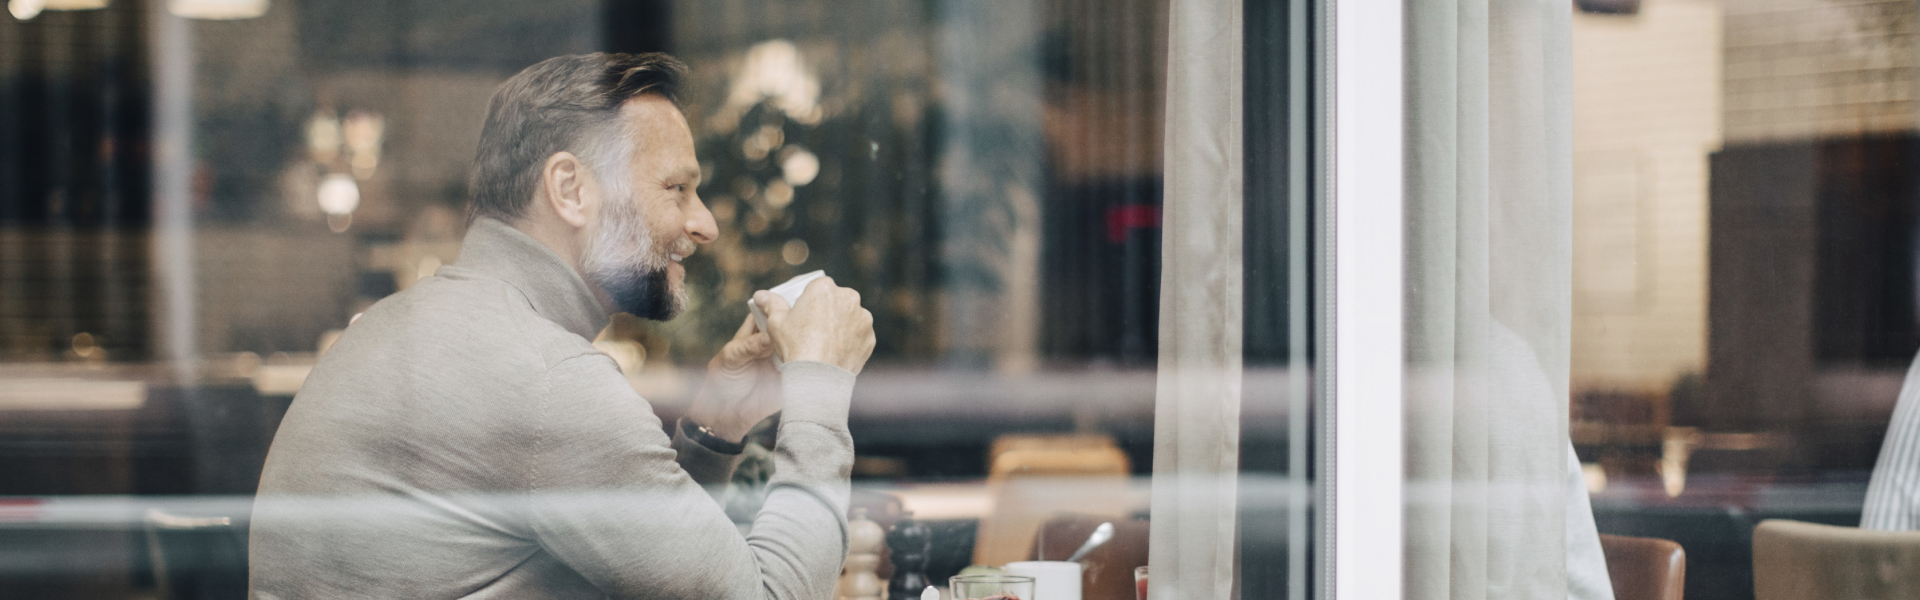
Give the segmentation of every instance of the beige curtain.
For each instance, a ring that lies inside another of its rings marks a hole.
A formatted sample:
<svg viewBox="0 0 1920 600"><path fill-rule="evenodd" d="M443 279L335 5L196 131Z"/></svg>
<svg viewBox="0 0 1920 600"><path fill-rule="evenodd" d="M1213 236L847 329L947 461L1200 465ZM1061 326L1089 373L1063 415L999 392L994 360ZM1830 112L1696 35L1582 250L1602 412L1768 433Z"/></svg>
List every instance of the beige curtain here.
<svg viewBox="0 0 1920 600"><path fill-rule="evenodd" d="M1567 390L1570 330L1570 5L1556 0L1415 0L1406 4L1407 65L1406 336L1408 366L1406 439L1407 499L1405 576L1408 599L1566 598Z"/></svg>
<svg viewBox="0 0 1920 600"><path fill-rule="evenodd" d="M1239 0L1172 0L1169 6L1162 279L1149 560L1153 598L1228 599L1233 590L1242 346L1242 19Z"/></svg>
<svg viewBox="0 0 1920 600"><path fill-rule="evenodd" d="M1154 598L1228 598L1233 590L1236 524L1235 496L1240 458L1240 264L1240 193L1242 189L1240 130L1240 6L1239 0L1172 0L1167 17L1167 136L1165 140L1165 210L1160 283L1160 376L1154 404L1154 485L1149 555Z"/></svg>

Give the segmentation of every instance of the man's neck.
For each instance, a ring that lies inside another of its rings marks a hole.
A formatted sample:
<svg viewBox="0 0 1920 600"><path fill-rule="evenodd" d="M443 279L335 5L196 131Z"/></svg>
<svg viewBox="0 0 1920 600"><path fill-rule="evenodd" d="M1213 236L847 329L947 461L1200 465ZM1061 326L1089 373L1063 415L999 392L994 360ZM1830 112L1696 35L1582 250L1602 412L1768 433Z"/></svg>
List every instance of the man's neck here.
<svg viewBox="0 0 1920 600"><path fill-rule="evenodd" d="M508 222L509 225L531 237L554 252L577 272L581 271L581 256L583 251L577 230L553 215L528 214Z"/></svg>
<svg viewBox="0 0 1920 600"><path fill-rule="evenodd" d="M529 214L509 222L508 225L524 233L552 251L570 266L588 285L597 301L611 313L613 304L610 296L595 283L593 278L587 275L582 267L583 242L577 229L554 215Z"/></svg>

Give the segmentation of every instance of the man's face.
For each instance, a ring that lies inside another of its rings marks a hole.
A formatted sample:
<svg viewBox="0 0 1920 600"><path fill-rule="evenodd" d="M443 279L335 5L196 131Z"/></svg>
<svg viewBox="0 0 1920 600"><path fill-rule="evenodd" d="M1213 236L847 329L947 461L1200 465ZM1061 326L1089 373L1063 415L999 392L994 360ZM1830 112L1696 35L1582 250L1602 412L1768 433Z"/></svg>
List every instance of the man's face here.
<svg viewBox="0 0 1920 600"><path fill-rule="evenodd" d="M685 271L680 261L694 253L698 245L717 240L717 223L696 194L701 176L690 129L683 115L672 103L656 95L645 95L626 102L620 113L621 134L633 146L626 164L594 176L618 179L593 185L600 201L588 228L582 268L589 282L604 291L614 309L647 319L668 320L683 310L686 302Z"/></svg>

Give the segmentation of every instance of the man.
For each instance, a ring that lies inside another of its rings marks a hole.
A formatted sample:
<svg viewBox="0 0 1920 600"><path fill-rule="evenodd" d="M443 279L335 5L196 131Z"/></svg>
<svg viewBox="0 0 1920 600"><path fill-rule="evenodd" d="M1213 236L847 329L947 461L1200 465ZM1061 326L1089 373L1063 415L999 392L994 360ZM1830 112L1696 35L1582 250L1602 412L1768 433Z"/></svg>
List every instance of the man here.
<svg viewBox="0 0 1920 600"><path fill-rule="evenodd" d="M473 167L472 221L458 261L362 314L318 364L290 408L267 457L251 528L251 591L259 598L827 598L843 559L852 449L845 422L853 380L874 348L870 316L855 293L821 278L791 307L770 292L753 297L767 316L767 332L757 331L750 317L710 366L709 381L672 438L610 359L590 345L613 311L667 320L685 304L682 259L720 234L696 192L701 176L688 123L674 102L684 65L667 55L596 54L549 59L510 78L492 98ZM726 481L743 434L775 410L784 410L766 504L744 538L700 484ZM769 353L781 355L777 396L750 393Z"/></svg>

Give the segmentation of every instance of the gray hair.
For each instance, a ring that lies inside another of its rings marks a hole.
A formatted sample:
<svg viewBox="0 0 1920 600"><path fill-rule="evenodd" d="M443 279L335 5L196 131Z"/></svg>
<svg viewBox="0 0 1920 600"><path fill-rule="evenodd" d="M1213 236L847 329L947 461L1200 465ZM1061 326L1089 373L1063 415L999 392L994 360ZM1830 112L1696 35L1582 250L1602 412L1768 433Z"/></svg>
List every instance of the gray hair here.
<svg viewBox="0 0 1920 600"><path fill-rule="evenodd" d="M555 57L526 68L501 85L491 99L470 176L469 220L483 216L509 221L521 218L538 188L545 160L558 152L569 151L581 157L616 198L626 196L624 177L617 176L630 157L632 136L621 135L618 113L626 101L645 94L657 94L678 105L678 87L688 68L680 60L663 53L628 54L596 53Z"/></svg>

